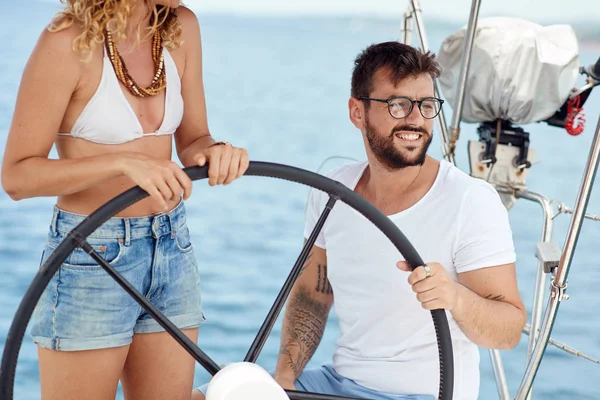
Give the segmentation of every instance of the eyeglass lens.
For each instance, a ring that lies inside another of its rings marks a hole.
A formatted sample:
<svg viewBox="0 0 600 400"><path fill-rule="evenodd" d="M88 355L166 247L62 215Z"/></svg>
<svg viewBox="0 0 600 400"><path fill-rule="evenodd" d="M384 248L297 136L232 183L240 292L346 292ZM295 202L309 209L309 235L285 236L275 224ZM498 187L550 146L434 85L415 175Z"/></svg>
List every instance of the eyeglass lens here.
<svg viewBox="0 0 600 400"><path fill-rule="evenodd" d="M411 100L406 98L397 98L393 99L388 103L389 105L390 114L395 118L403 118L407 116L410 112L412 108L413 104ZM441 107L440 102L436 99L424 99L420 104L419 108L421 113L424 118L430 119L435 117L439 112Z"/></svg>

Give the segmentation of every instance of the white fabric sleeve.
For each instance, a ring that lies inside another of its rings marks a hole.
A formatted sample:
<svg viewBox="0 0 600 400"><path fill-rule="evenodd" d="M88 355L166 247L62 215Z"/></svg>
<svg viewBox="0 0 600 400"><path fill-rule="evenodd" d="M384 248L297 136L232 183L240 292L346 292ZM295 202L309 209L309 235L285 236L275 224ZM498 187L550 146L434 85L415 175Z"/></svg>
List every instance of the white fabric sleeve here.
<svg viewBox="0 0 600 400"><path fill-rule="evenodd" d="M308 239L318 220L326 204L326 193L318 189L311 188L308 198L306 217L305 223L304 234L305 239ZM324 227L323 228L317 237L315 244L319 247L325 249L325 239L323 231Z"/></svg>
<svg viewBox="0 0 600 400"><path fill-rule="evenodd" d="M487 184L477 184L468 189L464 196L459 210L454 257L454 265L457 273L465 272L488 267L516 262L516 256L511 228L509 223L508 212L502 203L499 195L493 187Z"/></svg>

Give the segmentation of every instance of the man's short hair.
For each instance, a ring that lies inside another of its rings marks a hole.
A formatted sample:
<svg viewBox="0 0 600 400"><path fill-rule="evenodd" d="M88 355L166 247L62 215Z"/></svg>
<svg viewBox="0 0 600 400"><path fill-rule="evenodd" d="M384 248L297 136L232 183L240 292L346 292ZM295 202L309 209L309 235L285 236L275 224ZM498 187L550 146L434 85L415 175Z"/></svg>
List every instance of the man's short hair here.
<svg viewBox="0 0 600 400"><path fill-rule="evenodd" d="M368 97L373 89L373 78L376 72L381 69L388 69L390 73L389 77L395 84L408 77L413 76L417 76L423 73L428 73L434 79L440 76L441 70L439 65L435 59L435 55L429 51L424 53L413 47L396 41L390 41L371 45L361 52L355 60L354 70L352 75L351 94L354 98Z"/></svg>

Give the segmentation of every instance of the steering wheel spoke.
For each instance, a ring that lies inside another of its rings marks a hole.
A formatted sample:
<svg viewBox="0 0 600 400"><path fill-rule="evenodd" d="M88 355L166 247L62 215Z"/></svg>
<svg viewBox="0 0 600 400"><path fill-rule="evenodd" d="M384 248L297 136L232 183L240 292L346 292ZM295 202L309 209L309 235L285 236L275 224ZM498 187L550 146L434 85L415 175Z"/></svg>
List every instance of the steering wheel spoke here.
<svg viewBox="0 0 600 400"><path fill-rule="evenodd" d="M158 322L173 338L213 376L221 369L216 363L173 324L162 312L151 303L129 282L102 257L101 257L86 240L81 244L81 248L85 251L132 297L137 301L140 306Z"/></svg>
<svg viewBox="0 0 600 400"><path fill-rule="evenodd" d="M329 200L319 218L309 237L303 247L301 252L268 314L263 323L244 360L250 362L256 362L259 355L285 302L286 301L293 286L298 277L323 226L338 198L330 195Z"/></svg>

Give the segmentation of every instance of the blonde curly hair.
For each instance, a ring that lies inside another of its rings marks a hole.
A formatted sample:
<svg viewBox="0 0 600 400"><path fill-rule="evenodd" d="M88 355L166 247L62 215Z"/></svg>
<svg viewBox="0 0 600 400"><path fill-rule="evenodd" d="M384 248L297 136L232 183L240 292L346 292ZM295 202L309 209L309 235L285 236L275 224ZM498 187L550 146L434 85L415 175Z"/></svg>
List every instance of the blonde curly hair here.
<svg viewBox="0 0 600 400"><path fill-rule="evenodd" d="M75 39L73 43L73 50L84 59L89 61L96 45L104 43L104 31L108 28L116 40L124 39L128 21L136 6L143 2L147 5L150 11L147 16L152 22L144 38L141 33L141 27L137 26L137 36L134 45L138 44L146 37L152 37L158 28L160 31L164 46L171 49L176 48L182 44L181 35L182 31L175 9L154 4L154 0L61 0L65 5L64 10L56 14L47 29L53 33L67 28L75 24L81 26L81 32Z"/></svg>

